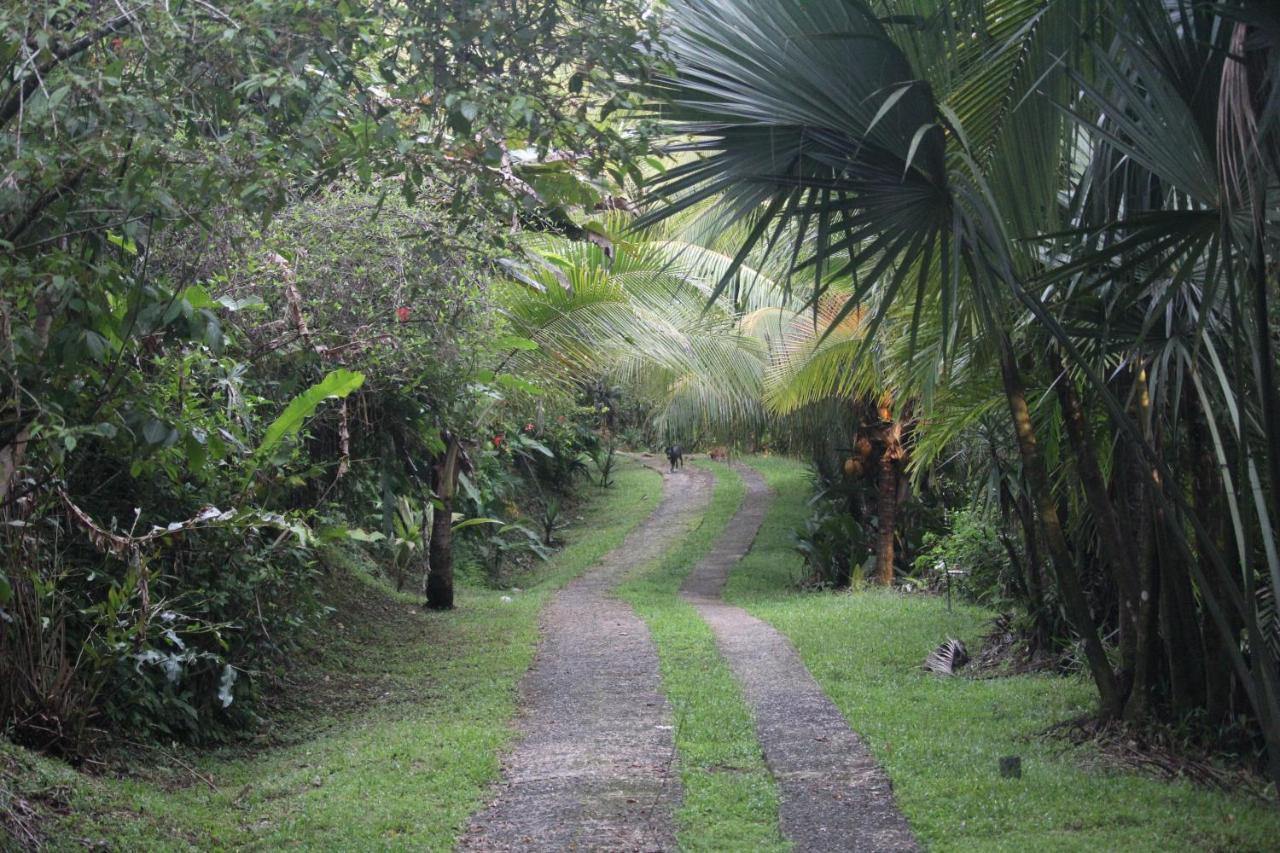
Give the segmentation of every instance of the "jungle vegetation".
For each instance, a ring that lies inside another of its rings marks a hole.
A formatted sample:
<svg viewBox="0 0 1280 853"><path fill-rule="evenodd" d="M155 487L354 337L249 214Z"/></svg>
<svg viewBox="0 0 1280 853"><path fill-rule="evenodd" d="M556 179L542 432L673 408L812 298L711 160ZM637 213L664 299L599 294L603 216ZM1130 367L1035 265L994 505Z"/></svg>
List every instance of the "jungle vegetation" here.
<svg viewBox="0 0 1280 853"><path fill-rule="evenodd" d="M940 588L962 566L965 594L1009 615L1028 655L1056 655L1090 674L1100 722L1172 727L1280 778L1280 386L1277 381L1280 160L1280 10L1264 0L667 0L402 0L374 3L45 0L0 8L0 537L0 728L14 743L76 758L113 734L201 743L226 740L251 722L274 669L314 641L332 550L357 546L377 556L391 581L435 610L453 607L455 582L502 585L549 551L582 482L609 483L615 450L664 446L791 454L812 461L817 488L810 519L795 533L810 587Z"/></svg>

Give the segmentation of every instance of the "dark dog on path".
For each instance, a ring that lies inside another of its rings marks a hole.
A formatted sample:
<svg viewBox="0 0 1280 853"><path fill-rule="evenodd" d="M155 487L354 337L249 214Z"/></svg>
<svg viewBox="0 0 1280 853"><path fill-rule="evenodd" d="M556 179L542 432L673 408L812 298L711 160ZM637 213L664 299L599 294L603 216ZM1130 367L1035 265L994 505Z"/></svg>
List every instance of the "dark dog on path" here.
<svg viewBox="0 0 1280 853"><path fill-rule="evenodd" d="M677 444L667 447L665 452L670 464L670 469L673 473L677 467L683 468L683 455L681 446Z"/></svg>

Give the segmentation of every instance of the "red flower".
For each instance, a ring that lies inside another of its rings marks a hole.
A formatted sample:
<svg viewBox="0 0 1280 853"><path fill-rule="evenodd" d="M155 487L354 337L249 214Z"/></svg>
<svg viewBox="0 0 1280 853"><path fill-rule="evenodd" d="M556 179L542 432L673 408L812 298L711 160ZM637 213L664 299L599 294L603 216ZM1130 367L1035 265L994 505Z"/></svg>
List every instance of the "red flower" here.
<svg viewBox="0 0 1280 853"><path fill-rule="evenodd" d="M500 447L505 437L501 434L499 434L494 436L492 440L495 447Z"/></svg>
<svg viewBox="0 0 1280 853"><path fill-rule="evenodd" d="M400 323L404 323L408 321L411 313L411 309L405 305L396 309L396 315Z"/></svg>

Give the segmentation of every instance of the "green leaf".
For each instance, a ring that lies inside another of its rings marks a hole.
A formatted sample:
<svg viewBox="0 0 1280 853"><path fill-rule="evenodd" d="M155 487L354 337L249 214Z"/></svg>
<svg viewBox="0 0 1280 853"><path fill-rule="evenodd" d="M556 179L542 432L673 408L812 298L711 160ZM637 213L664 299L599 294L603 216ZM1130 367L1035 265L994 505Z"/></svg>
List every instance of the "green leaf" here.
<svg viewBox="0 0 1280 853"><path fill-rule="evenodd" d="M359 528L334 525L318 530L316 536L319 541L326 542L346 539L369 543L384 541L387 537L382 533L370 532Z"/></svg>
<svg viewBox="0 0 1280 853"><path fill-rule="evenodd" d="M506 524L502 520L494 518L480 517L475 517L452 524L452 529L456 531L469 527L485 524L502 525Z"/></svg>
<svg viewBox="0 0 1280 853"><path fill-rule="evenodd" d="M550 458L555 458L554 453L542 443L532 438L524 437L522 440L522 444L535 450Z"/></svg>
<svg viewBox="0 0 1280 853"><path fill-rule="evenodd" d="M497 377L495 381L500 386L509 390L521 391L529 394L533 396L541 396L545 391L539 386L509 374L502 374Z"/></svg>
<svg viewBox="0 0 1280 853"><path fill-rule="evenodd" d="M106 338L100 334L91 330L85 330L84 335L84 340L87 351L94 360L103 361L107 355L110 345Z"/></svg>
<svg viewBox="0 0 1280 853"><path fill-rule="evenodd" d="M189 467L193 470L197 470L204 467L208 457L207 450L203 443L198 439L192 435L188 434L184 440L184 447Z"/></svg>
<svg viewBox="0 0 1280 853"><path fill-rule="evenodd" d="M181 294L181 298L186 300L193 309L213 308L217 303L211 297L205 288L197 285L186 288Z"/></svg>
<svg viewBox="0 0 1280 853"><path fill-rule="evenodd" d="M235 312L243 310L262 310L268 307L265 301L256 296L250 296L240 299L236 299L228 295L224 295L217 300L217 304L222 306L230 311Z"/></svg>
<svg viewBox="0 0 1280 853"><path fill-rule="evenodd" d="M126 253L132 255L137 255L138 251L134 241L122 235L111 232L108 232L107 236L108 242L120 248Z"/></svg>
<svg viewBox="0 0 1280 853"><path fill-rule="evenodd" d="M469 477L465 474L459 474L459 483L469 499L478 504L482 501L481 495Z"/></svg>
<svg viewBox="0 0 1280 853"><path fill-rule="evenodd" d="M494 345L496 349L503 350L512 349L528 351L535 350L539 347L538 343L527 338L515 335L505 335L500 337L496 340Z"/></svg>
<svg viewBox="0 0 1280 853"><path fill-rule="evenodd" d="M896 88L885 100L875 115L869 123L864 132L869 135L882 118L892 109L894 105L905 96L912 86L916 85L916 81L911 81Z"/></svg>
<svg viewBox="0 0 1280 853"><path fill-rule="evenodd" d="M328 399L345 397L362 386L365 377L362 373L341 369L330 372L322 381L312 386L291 401L280 416L269 426L260 445L255 452L257 459L265 458L287 437L296 433L322 402Z"/></svg>

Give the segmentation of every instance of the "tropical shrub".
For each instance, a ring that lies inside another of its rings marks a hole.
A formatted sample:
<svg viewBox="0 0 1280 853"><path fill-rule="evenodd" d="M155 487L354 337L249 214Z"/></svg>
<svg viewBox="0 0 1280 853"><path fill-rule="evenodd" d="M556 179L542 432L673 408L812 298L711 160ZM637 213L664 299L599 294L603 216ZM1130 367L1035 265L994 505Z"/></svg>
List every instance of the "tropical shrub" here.
<svg viewBox="0 0 1280 853"><path fill-rule="evenodd" d="M793 541L796 549L804 558L810 576L801 580L803 585L833 588L844 588L861 585L867 573L868 558L873 555L874 530L869 532L861 521L849 512L846 501L832 494L830 490L820 489L810 502L811 512L801 528L793 532Z"/></svg>
<svg viewBox="0 0 1280 853"><path fill-rule="evenodd" d="M965 507L952 512L948 520L949 528L942 532L929 532L924 534L923 549L913 562L917 576L925 578L936 588L943 588L946 583L945 572L962 572L954 582L955 587L974 600L998 608L1004 605L1020 592L1018 579L1006 548L1001 542L1002 530L979 508Z"/></svg>

